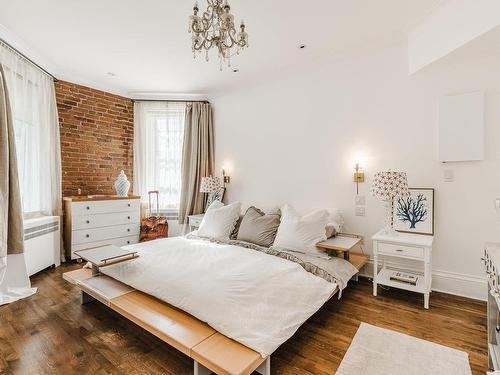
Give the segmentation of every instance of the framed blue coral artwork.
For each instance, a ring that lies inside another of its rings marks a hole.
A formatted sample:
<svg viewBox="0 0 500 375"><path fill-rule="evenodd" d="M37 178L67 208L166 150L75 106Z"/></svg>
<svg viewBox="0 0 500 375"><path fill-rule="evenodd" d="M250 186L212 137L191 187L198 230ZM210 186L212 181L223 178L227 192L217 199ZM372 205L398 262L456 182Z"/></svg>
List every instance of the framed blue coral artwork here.
<svg viewBox="0 0 500 375"><path fill-rule="evenodd" d="M409 195L406 197L394 197L393 223L395 231L428 235L434 235L434 188L409 188Z"/></svg>

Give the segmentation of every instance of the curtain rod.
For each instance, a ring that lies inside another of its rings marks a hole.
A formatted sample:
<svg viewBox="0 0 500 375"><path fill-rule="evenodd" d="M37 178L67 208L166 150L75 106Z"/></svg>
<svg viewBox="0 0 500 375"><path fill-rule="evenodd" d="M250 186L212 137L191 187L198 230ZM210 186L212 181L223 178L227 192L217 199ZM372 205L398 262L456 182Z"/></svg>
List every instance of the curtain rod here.
<svg viewBox="0 0 500 375"><path fill-rule="evenodd" d="M182 103L197 102L210 104L210 102L206 100L169 100L149 99L132 99L133 102L175 102Z"/></svg>
<svg viewBox="0 0 500 375"><path fill-rule="evenodd" d="M4 45L12 50L21 57L26 60L44 73L51 77L54 81L54 82L58 82L58 79L53 75L35 62L20 51L14 47L6 41L4 39L0 38L0 43L4 44Z"/></svg>

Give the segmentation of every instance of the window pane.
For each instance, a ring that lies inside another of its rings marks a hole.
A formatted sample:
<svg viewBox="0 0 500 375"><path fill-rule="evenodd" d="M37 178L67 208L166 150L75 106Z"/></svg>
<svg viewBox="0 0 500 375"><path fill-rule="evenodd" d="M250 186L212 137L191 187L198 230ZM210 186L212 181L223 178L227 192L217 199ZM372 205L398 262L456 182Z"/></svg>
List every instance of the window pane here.
<svg viewBox="0 0 500 375"><path fill-rule="evenodd" d="M184 107L175 106L172 108L157 110L148 110L146 114L146 119L148 146L144 151L148 154L146 167L147 171L146 176L146 185L148 191L155 190L159 190L160 208L164 210L178 210L180 201L181 179L182 149L184 130Z"/></svg>

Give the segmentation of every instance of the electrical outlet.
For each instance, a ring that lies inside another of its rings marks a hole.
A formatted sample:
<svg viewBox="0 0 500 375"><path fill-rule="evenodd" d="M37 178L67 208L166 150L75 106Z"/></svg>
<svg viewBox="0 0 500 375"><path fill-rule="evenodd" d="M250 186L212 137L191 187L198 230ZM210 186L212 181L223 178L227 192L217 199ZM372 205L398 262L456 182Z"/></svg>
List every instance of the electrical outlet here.
<svg viewBox="0 0 500 375"><path fill-rule="evenodd" d="M366 210L365 212L365 207L363 206L359 206L355 208L355 216L365 216Z"/></svg>
<svg viewBox="0 0 500 375"><path fill-rule="evenodd" d="M443 174L444 182L453 182L454 180L454 171L452 170L444 170Z"/></svg>
<svg viewBox="0 0 500 375"><path fill-rule="evenodd" d="M359 205L364 206L366 202L366 199L364 195L356 195L355 200L355 205Z"/></svg>

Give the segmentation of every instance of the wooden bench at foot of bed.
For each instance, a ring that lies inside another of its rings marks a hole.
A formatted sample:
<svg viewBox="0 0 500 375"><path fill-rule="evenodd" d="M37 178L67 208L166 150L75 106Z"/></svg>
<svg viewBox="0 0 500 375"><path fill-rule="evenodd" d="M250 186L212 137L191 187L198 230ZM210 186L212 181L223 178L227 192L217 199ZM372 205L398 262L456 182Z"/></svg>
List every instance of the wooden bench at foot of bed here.
<svg viewBox="0 0 500 375"><path fill-rule="evenodd" d="M183 311L142 292L136 290L116 280L104 275L92 276L91 269L80 269L62 274L64 279L80 288L82 293L82 304L95 300L99 301L160 339L193 359L195 375L203 375L212 373L228 375L246 375L256 371L264 375L270 375L270 358L262 358L260 354L237 342L219 333L208 325Z"/></svg>
<svg viewBox="0 0 500 375"><path fill-rule="evenodd" d="M221 375L247 375L255 371L264 375L270 375L270 357L262 358L259 353L219 333L208 325L185 312L142 292L136 290L116 280L104 275L92 276L92 270L84 268L62 274L64 279L80 288L82 293L82 304L95 300L99 301L193 359L195 375L205 375L214 372ZM367 263L368 259L367 255L352 253L350 257L350 261L358 270Z"/></svg>

